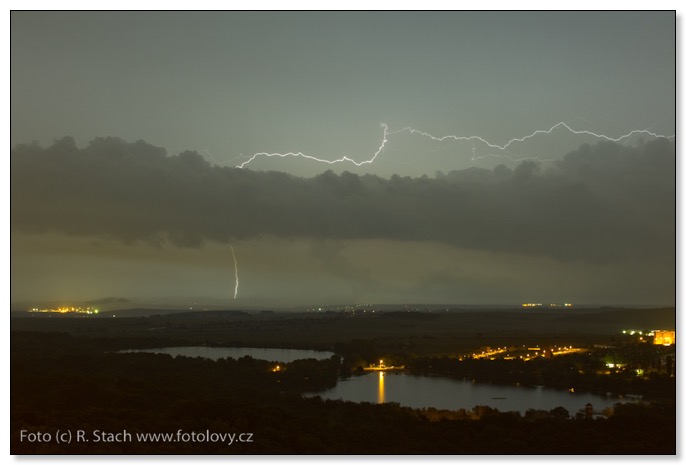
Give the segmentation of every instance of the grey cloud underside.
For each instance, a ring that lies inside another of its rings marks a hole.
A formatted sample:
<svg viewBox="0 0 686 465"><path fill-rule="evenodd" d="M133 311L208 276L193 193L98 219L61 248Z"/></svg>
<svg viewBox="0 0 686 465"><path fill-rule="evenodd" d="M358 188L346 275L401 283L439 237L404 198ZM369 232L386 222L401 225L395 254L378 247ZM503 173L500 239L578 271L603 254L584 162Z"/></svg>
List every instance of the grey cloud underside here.
<svg viewBox="0 0 686 465"><path fill-rule="evenodd" d="M64 138L46 149L36 145L19 145L11 152L11 230L34 233L58 232L83 236L100 235L131 241L170 242L179 246L196 246L207 240L222 242L259 235L338 239L375 238L436 241L464 248L545 255L560 259L604 261L628 258L674 261L675 246L675 146L662 138L632 148L612 143L581 146L547 170L532 162L523 162L514 169L499 166L492 170L474 168L421 178L326 173L310 178L300 178L277 172L259 172L211 165L194 151L168 157L165 150L142 142L129 143L115 138L97 138L84 148L77 148L72 138Z"/></svg>

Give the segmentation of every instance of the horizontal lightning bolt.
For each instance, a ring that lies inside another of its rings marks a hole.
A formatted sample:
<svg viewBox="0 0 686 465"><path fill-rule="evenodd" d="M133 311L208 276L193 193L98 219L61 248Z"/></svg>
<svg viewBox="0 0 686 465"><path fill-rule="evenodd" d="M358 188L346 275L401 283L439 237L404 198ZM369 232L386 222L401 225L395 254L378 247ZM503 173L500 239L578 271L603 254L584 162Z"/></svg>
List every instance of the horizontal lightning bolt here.
<svg viewBox="0 0 686 465"><path fill-rule="evenodd" d="M470 141L477 140L494 149L506 150L512 144L518 142L523 142L538 135L551 133L556 129L561 127L566 129L571 133L579 135L587 135L613 142L619 142L636 134L646 134L656 138L671 138L675 135L668 136L660 135L647 130L634 130L617 138L613 138L603 134L598 134L591 131L583 130L575 130L570 127L564 122L559 122L547 130L537 130L530 134L520 138L514 138L503 145L494 144L486 140L479 136L463 136L449 135L440 137L436 137L426 132L407 127L392 133L408 132L412 134L418 134L435 141L442 142L446 140L452 139L456 141Z"/></svg>
<svg viewBox="0 0 686 465"><path fill-rule="evenodd" d="M563 122L559 122L547 130L537 130L525 136L511 139L503 145L493 143L479 136L466 136L448 135L440 137L434 136L427 132L407 127L392 132L388 132L388 126L382 123L383 132L382 143L371 158L359 162L347 156L332 160L323 159L300 152L276 153L259 152L253 155L247 160L236 166L238 168L243 168L258 158L262 157L273 158L271 157L287 158L291 157L302 158L316 162L330 164L335 164L347 162L360 166L373 163L386 146L389 136L405 132L415 135L419 135L437 142L442 142L447 140L462 141L478 141L493 149L506 150L514 143L522 143L537 136L551 133L558 128L563 128L575 135L586 135L613 142L620 142L636 134L648 135L655 138L674 138L676 135L663 135L643 129L629 132L616 138L586 130L576 130ZM471 157L473 161L484 157ZM528 157L523 159L530 159L535 157Z"/></svg>
<svg viewBox="0 0 686 465"><path fill-rule="evenodd" d="M367 164L371 164L383 150L387 142L388 129L387 125L382 123L383 133L382 143L374 154L370 159L359 162L346 156L333 160L321 159L301 152L275 153L269 153L263 152L254 154L246 161L236 166L238 168L242 168L254 160L259 157L278 157L282 158L293 157L298 157L303 158L317 162L331 164L335 164L343 162L349 162L357 166L361 166Z"/></svg>

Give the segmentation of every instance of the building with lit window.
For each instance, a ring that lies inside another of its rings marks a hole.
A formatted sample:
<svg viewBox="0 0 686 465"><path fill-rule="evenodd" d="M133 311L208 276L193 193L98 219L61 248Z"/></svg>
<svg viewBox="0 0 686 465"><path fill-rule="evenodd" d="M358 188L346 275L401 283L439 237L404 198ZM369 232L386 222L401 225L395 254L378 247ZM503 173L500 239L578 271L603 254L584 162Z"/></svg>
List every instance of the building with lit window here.
<svg viewBox="0 0 686 465"><path fill-rule="evenodd" d="M667 346L675 344L675 331L671 330L654 330L654 345L663 345Z"/></svg>

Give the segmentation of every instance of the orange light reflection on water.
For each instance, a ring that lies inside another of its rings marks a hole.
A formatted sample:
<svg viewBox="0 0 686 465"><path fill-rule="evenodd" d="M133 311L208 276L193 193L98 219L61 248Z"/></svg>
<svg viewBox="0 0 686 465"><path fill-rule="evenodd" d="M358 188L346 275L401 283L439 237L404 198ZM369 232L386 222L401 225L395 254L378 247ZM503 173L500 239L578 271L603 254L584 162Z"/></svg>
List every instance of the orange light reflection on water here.
<svg viewBox="0 0 686 465"><path fill-rule="evenodd" d="M384 403L385 401L385 373L382 371L379 372L378 391L378 403Z"/></svg>

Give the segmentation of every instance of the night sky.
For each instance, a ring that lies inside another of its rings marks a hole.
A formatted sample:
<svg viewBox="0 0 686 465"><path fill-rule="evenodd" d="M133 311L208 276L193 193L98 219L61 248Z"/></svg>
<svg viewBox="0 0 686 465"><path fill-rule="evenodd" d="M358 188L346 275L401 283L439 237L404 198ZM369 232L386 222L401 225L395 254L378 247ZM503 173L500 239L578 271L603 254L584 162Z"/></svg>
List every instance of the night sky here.
<svg viewBox="0 0 686 465"><path fill-rule="evenodd" d="M13 301L53 300L65 303L109 297L183 305L278 306L347 303L414 303L515 304L531 302L650 305L672 305L675 301L675 138L675 14L671 12L210 12L11 12L11 292ZM240 283L235 300L234 248Z"/></svg>

